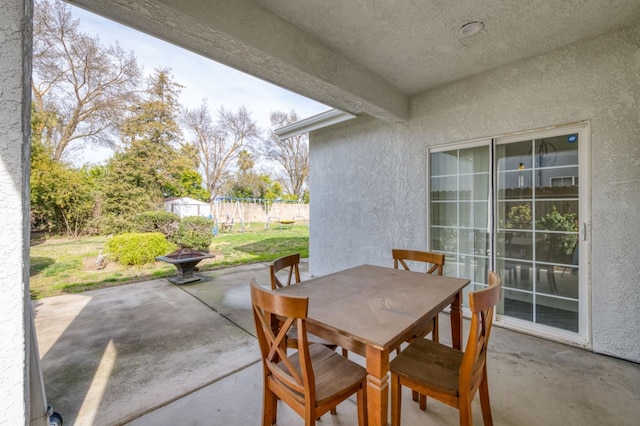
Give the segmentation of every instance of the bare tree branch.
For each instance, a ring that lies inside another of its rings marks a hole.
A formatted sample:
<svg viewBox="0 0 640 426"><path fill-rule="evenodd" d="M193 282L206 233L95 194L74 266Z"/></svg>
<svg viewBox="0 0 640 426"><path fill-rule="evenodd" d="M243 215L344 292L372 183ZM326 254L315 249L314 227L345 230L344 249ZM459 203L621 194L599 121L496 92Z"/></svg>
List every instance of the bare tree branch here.
<svg viewBox="0 0 640 426"><path fill-rule="evenodd" d="M79 30L79 21L72 18L70 7L60 0L36 0L34 9L33 76L32 88L36 112L49 119L40 122L40 133L53 153L55 159L62 159L65 153L83 146L83 142L113 147L115 143L113 131L118 128L128 107L137 100L136 91L142 73L132 52L125 52L118 43L107 47L103 46L98 37L91 37Z"/></svg>
<svg viewBox="0 0 640 426"><path fill-rule="evenodd" d="M309 156L308 135L304 134L298 135L281 141L275 133L271 131L268 139L264 140L263 154L266 158L278 164L284 172L284 175L280 177L286 192L299 198L303 195L305 185L309 172ZM272 112L270 118L271 125L275 128L298 121L298 117L296 112L293 110L289 113L278 111Z"/></svg>
<svg viewBox="0 0 640 426"><path fill-rule="evenodd" d="M204 171L206 189L214 196L219 193L230 170L235 160L244 147L260 137L261 133L256 123L244 106L235 113L223 107L219 107L217 121L215 125L209 111L206 100L203 100L200 107L192 110L186 108L182 116L182 123L190 131L193 145L197 148L199 165Z"/></svg>

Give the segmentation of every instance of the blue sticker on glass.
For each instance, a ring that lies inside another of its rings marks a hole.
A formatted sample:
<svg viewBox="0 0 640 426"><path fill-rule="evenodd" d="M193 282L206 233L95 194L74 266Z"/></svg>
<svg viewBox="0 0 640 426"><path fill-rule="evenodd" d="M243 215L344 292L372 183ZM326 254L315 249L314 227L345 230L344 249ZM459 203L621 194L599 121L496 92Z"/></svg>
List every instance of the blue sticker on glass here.
<svg viewBox="0 0 640 426"><path fill-rule="evenodd" d="M569 135L567 139L569 143L575 143L577 141L578 137L577 133L572 135Z"/></svg>

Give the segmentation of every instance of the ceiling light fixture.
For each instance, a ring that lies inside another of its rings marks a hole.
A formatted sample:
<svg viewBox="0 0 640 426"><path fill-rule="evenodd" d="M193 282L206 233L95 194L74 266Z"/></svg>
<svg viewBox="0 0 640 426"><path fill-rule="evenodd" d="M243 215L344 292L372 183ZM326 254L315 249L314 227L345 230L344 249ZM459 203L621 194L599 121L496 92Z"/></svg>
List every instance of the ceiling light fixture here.
<svg viewBox="0 0 640 426"><path fill-rule="evenodd" d="M477 21L473 21L465 24L461 27L459 31L459 35L463 37L469 37L474 35L481 31L484 27L484 26L483 22Z"/></svg>

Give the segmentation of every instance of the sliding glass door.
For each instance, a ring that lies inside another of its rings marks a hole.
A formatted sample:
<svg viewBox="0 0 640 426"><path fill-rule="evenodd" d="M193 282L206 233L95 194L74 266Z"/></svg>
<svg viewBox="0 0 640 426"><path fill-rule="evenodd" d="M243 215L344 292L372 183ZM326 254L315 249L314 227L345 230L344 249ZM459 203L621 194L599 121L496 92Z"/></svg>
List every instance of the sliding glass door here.
<svg viewBox="0 0 640 426"><path fill-rule="evenodd" d="M482 141L479 145L463 147L440 152L432 152L430 156L430 219L431 250L446 254L444 274L459 277L466 277L472 280L472 284L465 289L465 293L482 288L487 283L486 274L490 266L491 241L490 236L491 214L490 206L491 170L491 145Z"/></svg>
<svg viewBox="0 0 640 426"><path fill-rule="evenodd" d="M503 278L503 293L497 312L497 320L524 330L528 329L579 341L587 340L586 272L584 267L588 254L585 229L587 204L581 184L587 162L585 158L587 135L586 126L576 126L514 137L494 139L430 150L429 197L430 249L446 254L446 274L471 279L470 291L486 286L488 269L496 270Z"/></svg>

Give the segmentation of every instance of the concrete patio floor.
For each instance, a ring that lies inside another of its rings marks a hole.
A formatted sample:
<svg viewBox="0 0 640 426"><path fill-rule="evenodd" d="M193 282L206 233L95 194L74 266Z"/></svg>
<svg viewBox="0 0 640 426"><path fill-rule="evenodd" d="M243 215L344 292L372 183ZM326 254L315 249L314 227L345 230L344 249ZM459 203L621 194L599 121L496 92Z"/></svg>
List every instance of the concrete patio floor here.
<svg viewBox="0 0 640 426"><path fill-rule="evenodd" d="M48 400L63 417L66 425L259 425L261 421L262 387L259 354L250 307L248 284L251 277L268 286L268 264L255 264L202 273L204 280L179 287L162 279L34 301L33 306L42 367ZM640 365L495 327L492 336L488 365L493 418L495 425L640 425ZM422 412L410 399L410 391L403 390L402 419L404 425L458 425L458 411L436 401L429 401L427 412ZM319 425L357 425L355 399L350 399L339 406L337 416L324 415ZM301 425L303 420L281 403L279 407L278 426ZM477 396L472 407L476 424L483 424ZM446 343L448 318L443 318L441 335ZM350 359L363 363L362 357L350 353ZM304 262L301 271L307 276Z"/></svg>

